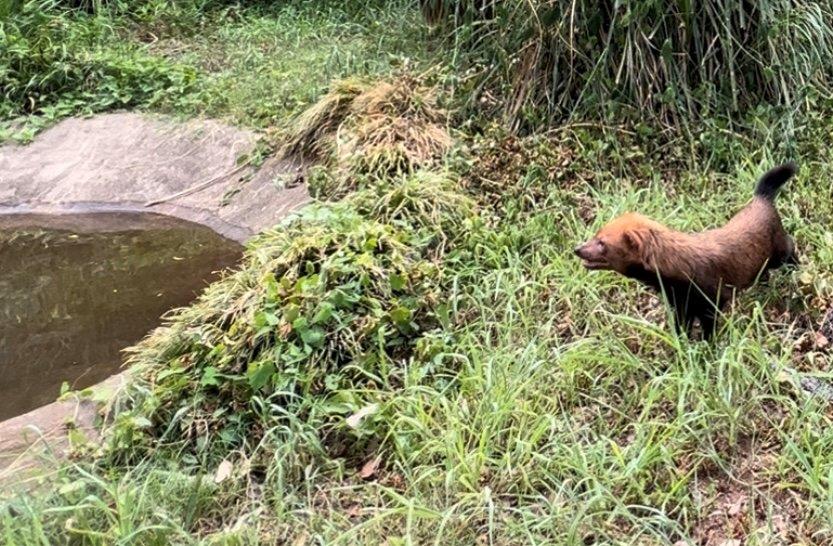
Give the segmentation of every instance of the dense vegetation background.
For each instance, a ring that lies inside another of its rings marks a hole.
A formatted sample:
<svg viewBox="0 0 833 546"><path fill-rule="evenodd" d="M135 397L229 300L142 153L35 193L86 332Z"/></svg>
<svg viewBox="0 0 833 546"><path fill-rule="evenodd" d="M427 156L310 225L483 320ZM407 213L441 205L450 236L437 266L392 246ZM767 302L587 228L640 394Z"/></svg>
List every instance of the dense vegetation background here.
<svg viewBox="0 0 833 546"><path fill-rule="evenodd" d="M833 72L833 4L828 1L585 2L492 0L222 2L218 1L6 1L0 5L0 83L3 138L25 140L62 117L122 108L219 119L263 130L265 149L302 156L311 164L307 183L319 202L251 241L244 263L128 353L135 379L114 402L103 446L73 437L77 457L42 476L6 489L0 504L0 536L7 544L438 544L824 544L833 540L830 403L801 389L801 378L829 375L833 248L829 115ZM676 336L657 298L621 277L584 272L569 250L616 213L635 208L678 229L696 230L720 224L750 196L756 176L787 157L799 161L802 171L778 200L787 228L797 238L802 264L743 294L726 313L714 344Z"/></svg>

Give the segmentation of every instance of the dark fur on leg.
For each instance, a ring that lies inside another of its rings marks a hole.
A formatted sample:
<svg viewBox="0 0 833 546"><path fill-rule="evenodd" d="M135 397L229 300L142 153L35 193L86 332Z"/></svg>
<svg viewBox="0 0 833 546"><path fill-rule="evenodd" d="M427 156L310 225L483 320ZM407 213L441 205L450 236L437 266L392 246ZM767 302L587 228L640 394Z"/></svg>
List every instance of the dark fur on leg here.
<svg viewBox="0 0 833 546"><path fill-rule="evenodd" d="M695 320L699 320L703 333L703 339L710 339L715 332L716 318L719 306L729 299L730 293L726 290L717 290L705 291L692 283L659 276L655 273L640 267L632 267L626 272L627 276L643 283L663 294L665 300L674 312L675 328L678 334L685 332L692 337Z"/></svg>

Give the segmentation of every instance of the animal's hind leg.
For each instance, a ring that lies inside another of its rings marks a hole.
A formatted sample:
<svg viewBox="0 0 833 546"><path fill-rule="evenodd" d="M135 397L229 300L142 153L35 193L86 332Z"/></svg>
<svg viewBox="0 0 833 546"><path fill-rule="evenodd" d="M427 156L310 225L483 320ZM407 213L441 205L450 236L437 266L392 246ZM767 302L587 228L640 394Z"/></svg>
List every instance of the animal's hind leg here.
<svg viewBox="0 0 833 546"><path fill-rule="evenodd" d="M777 246L769 260L768 269L776 269L782 266L798 266L798 259L794 241L789 235L784 235L781 243Z"/></svg>
<svg viewBox="0 0 833 546"><path fill-rule="evenodd" d="M798 258L795 245L794 238L787 236L787 243L788 243L786 255L784 259L784 263L789 266L798 266Z"/></svg>
<svg viewBox="0 0 833 546"><path fill-rule="evenodd" d="M707 308L703 309L699 315L699 319L703 334L703 340L709 340L715 332L716 326L716 319L717 311L712 306Z"/></svg>

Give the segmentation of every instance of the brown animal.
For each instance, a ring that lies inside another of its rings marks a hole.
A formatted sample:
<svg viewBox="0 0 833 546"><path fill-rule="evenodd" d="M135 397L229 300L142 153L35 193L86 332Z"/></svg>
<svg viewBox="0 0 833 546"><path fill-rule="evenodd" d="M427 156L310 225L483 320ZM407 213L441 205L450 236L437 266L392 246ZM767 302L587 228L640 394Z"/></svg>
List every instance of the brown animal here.
<svg viewBox="0 0 833 546"><path fill-rule="evenodd" d="M787 263L796 263L794 242L785 232L773 201L781 186L797 172L795 164L789 163L774 168L763 175L757 184L753 199L722 227L699 233L688 234L672 230L655 221L635 213L624 214L605 225L591 240L574 249L586 269L612 270L641 282L663 293L674 310L678 332L684 328L690 333L695 319L699 319L704 337L708 339L714 331L717 311L730 299L734 290L747 288L766 270L777 268Z"/></svg>

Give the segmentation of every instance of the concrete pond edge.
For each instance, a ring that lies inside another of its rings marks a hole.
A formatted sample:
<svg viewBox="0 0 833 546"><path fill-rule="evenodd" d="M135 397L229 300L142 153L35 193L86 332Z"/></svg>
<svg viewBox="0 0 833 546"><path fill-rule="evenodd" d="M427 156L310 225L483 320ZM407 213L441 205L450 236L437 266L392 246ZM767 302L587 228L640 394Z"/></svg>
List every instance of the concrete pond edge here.
<svg viewBox="0 0 833 546"><path fill-rule="evenodd" d="M0 226L4 216L23 214L63 215L119 212L160 214L205 226L226 238L243 245L251 236L275 224L311 200L303 183L304 165L283 157L271 157L257 167L237 164L239 156L255 149L257 134L211 120L193 120L185 122L133 113L114 113L83 119L68 119L46 131L25 147L13 144L0 146ZM28 487L71 453L71 436L98 442L101 411L126 382L128 371L122 371L97 384L25 413L0 422L0 492L16 485ZM278 181L292 181L288 188Z"/></svg>

